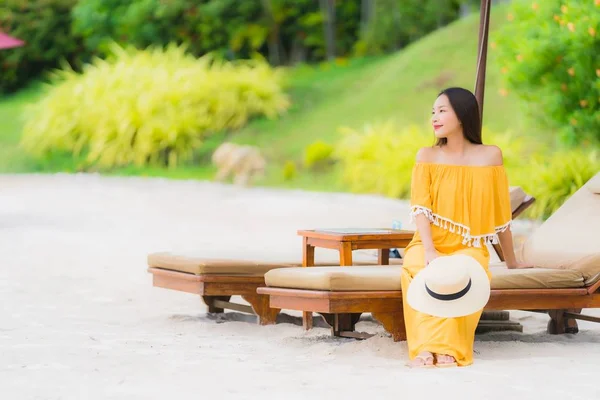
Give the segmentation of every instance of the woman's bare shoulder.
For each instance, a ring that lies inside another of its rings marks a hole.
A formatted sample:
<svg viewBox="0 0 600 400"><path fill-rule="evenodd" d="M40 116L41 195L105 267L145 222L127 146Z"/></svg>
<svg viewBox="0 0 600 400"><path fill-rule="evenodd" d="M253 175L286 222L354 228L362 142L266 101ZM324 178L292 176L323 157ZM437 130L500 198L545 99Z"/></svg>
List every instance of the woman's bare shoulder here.
<svg viewBox="0 0 600 400"><path fill-rule="evenodd" d="M485 165L494 166L499 166L503 165L503 157L502 150L498 146L494 145L480 145L482 151L480 152L481 156L481 160Z"/></svg>
<svg viewBox="0 0 600 400"><path fill-rule="evenodd" d="M416 161L426 163L430 162L434 162L436 161L438 148L429 146L425 147L423 147L417 152L416 157Z"/></svg>

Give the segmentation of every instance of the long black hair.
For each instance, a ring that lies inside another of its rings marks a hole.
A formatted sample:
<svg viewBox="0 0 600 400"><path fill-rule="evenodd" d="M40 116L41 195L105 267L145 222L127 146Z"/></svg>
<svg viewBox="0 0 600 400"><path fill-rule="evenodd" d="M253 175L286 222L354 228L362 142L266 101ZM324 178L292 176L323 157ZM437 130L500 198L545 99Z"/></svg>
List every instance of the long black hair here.
<svg viewBox="0 0 600 400"><path fill-rule="evenodd" d="M482 144L481 121L478 102L476 98L472 92L466 89L457 87L453 87L442 90L437 96L446 95L450 103L462 126L464 136L470 143L477 144ZM436 146L442 146L447 144L447 138L437 138Z"/></svg>

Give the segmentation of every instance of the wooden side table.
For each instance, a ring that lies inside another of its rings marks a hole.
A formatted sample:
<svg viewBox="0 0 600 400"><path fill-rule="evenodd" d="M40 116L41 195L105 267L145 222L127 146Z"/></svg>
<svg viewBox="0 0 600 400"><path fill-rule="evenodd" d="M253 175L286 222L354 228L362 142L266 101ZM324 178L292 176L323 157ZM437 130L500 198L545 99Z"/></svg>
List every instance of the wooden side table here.
<svg viewBox="0 0 600 400"><path fill-rule="evenodd" d="M391 248L405 248L411 241L415 232L406 230L349 228L350 229L329 229L299 230L297 234L303 237L303 266L314 266L314 249L317 247L339 250L340 256L340 266L347 266L353 265L352 256L352 251L360 249L379 249L378 263L382 265L389 265L389 252Z"/></svg>
<svg viewBox="0 0 600 400"><path fill-rule="evenodd" d="M391 248L405 248L411 241L415 232L413 231L386 229L348 228L341 229L328 229L300 230L296 233L303 237L303 267L307 267L314 266L315 247L318 247L339 250L340 258L340 266L349 266L353 265L352 254L352 250L367 249L379 249L378 264L383 265L389 265L389 253ZM312 312L303 312L303 325L306 330L312 329Z"/></svg>

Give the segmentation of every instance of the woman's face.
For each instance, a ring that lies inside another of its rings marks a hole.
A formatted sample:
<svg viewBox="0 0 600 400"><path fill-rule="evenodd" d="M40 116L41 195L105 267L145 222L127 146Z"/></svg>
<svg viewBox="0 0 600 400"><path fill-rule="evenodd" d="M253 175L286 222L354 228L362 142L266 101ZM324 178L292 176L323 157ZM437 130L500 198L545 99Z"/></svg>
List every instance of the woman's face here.
<svg viewBox="0 0 600 400"><path fill-rule="evenodd" d="M435 134L436 138L446 138L453 134L461 131L461 124L450 103L446 95L442 93L436 100L433 106L431 121Z"/></svg>

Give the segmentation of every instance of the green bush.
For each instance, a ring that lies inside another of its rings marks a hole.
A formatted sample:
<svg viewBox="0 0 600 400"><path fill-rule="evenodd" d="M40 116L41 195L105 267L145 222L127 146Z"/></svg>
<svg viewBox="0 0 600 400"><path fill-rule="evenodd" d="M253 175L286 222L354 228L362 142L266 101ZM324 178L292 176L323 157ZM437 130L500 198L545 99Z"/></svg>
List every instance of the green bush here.
<svg viewBox="0 0 600 400"><path fill-rule="evenodd" d="M580 149L572 149L570 150L563 150L546 155L538 154L528 160L528 163L519 170L514 178L518 185L523 187L528 193L536 197L536 202L532 205L528 214L532 218L546 219L557 209L573 194L600 170L600 158L597 152Z"/></svg>
<svg viewBox="0 0 600 400"><path fill-rule="evenodd" d="M600 45L600 2L575 0L546 0L537 2L519 0L512 3L507 17L510 22L504 25L497 33L494 45L507 87L519 97L530 103L536 121L560 133L561 143L574 144L592 138L600 141Z"/></svg>
<svg viewBox="0 0 600 400"><path fill-rule="evenodd" d="M326 143L322 141L317 141L306 147L304 157L304 164L305 168L311 169L315 169L322 168L334 161L332 157L334 151L334 147L330 144Z"/></svg>
<svg viewBox="0 0 600 400"><path fill-rule="evenodd" d="M353 192L366 193L376 193L398 198L407 198L410 194L410 181L416 153L421 147L433 144L433 134L413 126L400 130L392 121L366 126L361 130L356 130L346 127L339 129L343 136L336 146L335 157L339 160L342 167L344 181Z"/></svg>
<svg viewBox="0 0 600 400"><path fill-rule="evenodd" d="M75 66L83 48L80 38L71 34L71 10L78 0L3 0L0 9L0 30L25 41L26 45L19 48L0 51L0 92L11 92L21 88L46 70L58 67L60 61L64 60Z"/></svg>
<svg viewBox="0 0 600 400"><path fill-rule="evenodd" d="M83 74L67 70L57 72L44 97L29 112L23 134L22 143L25 149L40 158L66 152L78 159L85 157L85 166L94 165L105 168L134 164L140 166L149 164L174 166L190 157L201 144L202 139L213 132L239 128L255 116L275 117L289 108L289 101L281 86L281 72L272 68L262 60L231 62L218 62L207 56L197 59L186 53L183 46L170 46L166 49L126 50L114 44L110 58L106 61L98 59L86 67Z"/></svg>
<svg viewBox="0 0 600 400"><path fill-rule="evenodd" d="M284 181L290 181L294 179L297 175L297 168L295 162L291 160L287 160L284 165L282 171L282 173Z"/></svg>

